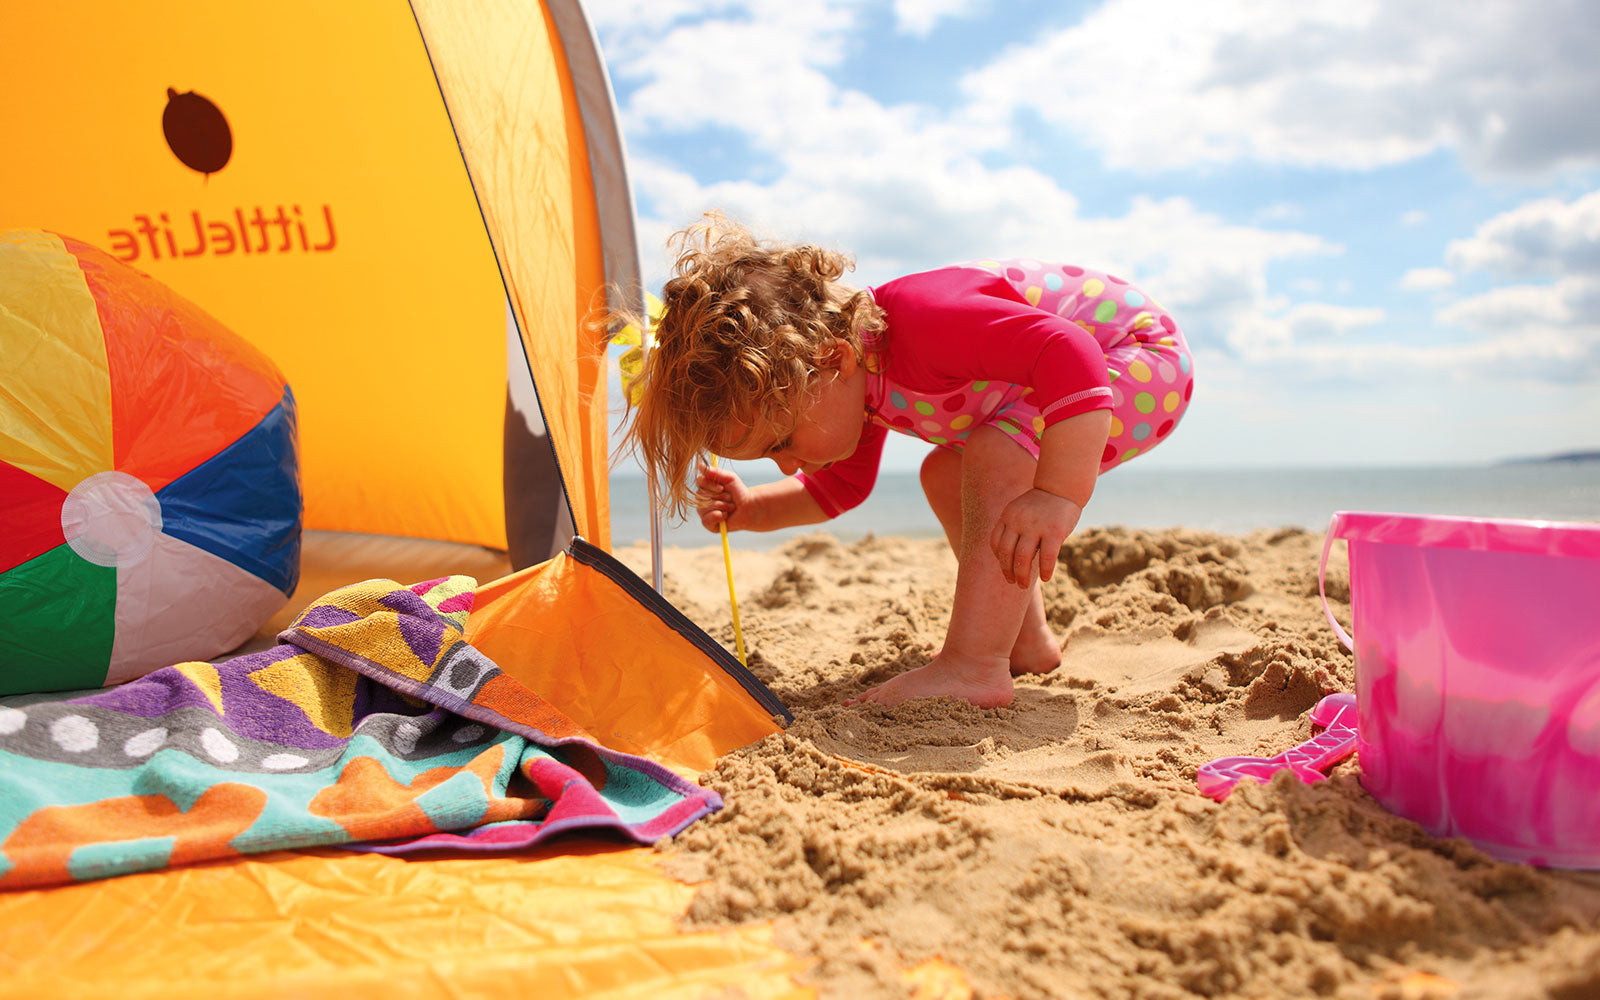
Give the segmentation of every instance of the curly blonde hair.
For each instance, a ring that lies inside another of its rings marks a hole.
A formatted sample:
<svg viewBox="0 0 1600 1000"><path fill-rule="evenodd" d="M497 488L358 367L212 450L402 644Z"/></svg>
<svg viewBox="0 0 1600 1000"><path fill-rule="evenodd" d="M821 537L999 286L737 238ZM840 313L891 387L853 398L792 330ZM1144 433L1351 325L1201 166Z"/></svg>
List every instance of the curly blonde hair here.
<svg viewBox="0 0 1600 1000"><path fill-rule="evenodd" d="M629 421L620 450L638 453L670 516L685 518L692 504L691 471L712 451L724 429L734 422L750 425L760 419L780 423L804 409L802 398L836 350L835 340L847 343L860 361L864 356L864 338L873 338L884 329L883 312L866 293L836 283L855 264L849 256L809 244L789 244L758 240L748 229L713 210L669 239L676 261L660 296L664 309L654 329L655 340L638 375L628 383ZM636 321L636 317L618 315L612 323Z"/></svg>

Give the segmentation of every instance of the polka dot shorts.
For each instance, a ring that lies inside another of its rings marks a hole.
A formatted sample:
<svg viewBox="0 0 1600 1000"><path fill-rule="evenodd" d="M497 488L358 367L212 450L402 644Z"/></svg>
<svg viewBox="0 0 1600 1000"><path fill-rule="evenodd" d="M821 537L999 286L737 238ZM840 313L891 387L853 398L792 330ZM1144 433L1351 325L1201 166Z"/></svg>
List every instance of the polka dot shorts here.
<svg viewBox="0 0 1600 1000"><path fill-rule="evenodd" d="M1165 441L1186 410L1193 390L1193 364L1186 342L1171 316L1137 288L1114 276L1079 267L1026 260L969 262L1006 278L1030 304L1071 320L1095 337L1105 355L1113 404L1111 426L1100 469L1103 473ZM1045 420L1028 399L1032 388L984 380L944 393L921 392L881 379L871 390L875 419L891 429L919 436L932 443L960 450L975 427L992 424L1037 457Z"/></svg>

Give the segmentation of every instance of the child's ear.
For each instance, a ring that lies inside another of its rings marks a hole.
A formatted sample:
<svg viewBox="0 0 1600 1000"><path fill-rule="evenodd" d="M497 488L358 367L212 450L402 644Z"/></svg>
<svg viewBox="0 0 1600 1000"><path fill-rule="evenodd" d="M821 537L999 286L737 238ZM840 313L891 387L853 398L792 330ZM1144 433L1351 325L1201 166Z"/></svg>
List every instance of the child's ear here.
<svg viewBox="0 0 1600 1000"><path fill-rule="evenodd" d="M839 371L840 375L847 378L853 375L859 363L855 350L848 341L841 339L833 339L828 356L828 363Z"/></svg>

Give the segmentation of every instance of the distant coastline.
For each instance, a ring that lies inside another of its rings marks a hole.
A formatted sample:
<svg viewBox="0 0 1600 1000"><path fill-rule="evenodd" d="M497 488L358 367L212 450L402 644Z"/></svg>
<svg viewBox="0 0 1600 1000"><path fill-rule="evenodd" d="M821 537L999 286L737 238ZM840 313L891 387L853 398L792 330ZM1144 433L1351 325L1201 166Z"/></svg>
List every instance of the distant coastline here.
<svg viewBox="0 0 1600 1000"><path fill-rule="evenodd" d="M1569 458L1418 468L1164 469L1130 470L1101 477L1083 523L1158 530L1179 525L1194 529L1234 533L1291 526L1321 533L1335 511L1377 511L1471 517L1600 522L1600 452L1589 452L1596 460ZM766 533L739 533L738 546L768 550L821 527L843 542L867 536L938 537L943 530L924 499L917 472L883 472L869 501L826 524ZM611 481L611 528L613 539L622 543L650 539L649 502L643 478L617 478ZM697 522L662 526L663 544L690 547L717 543Z"/></svg>
<svg viewBox="0 0 1600 1000"><path fill-rule="evenodd" d="M1600 450L1566 452L1545 456L1531 456L1503 460L1496 464L1503 465L1549 464L1600 462Z"/></svg>

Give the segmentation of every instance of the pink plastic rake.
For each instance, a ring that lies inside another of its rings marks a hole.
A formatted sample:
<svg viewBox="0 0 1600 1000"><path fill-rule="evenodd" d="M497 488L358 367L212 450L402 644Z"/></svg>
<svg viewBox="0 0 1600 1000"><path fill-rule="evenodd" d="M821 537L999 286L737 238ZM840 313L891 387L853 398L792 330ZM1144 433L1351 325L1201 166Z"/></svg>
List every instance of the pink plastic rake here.
<svg viewBox="0 0 1600 1000"><path fill-rule="evenodd" d="M1310 718L1313 724L1325 727L1322 733L1272 758L1237 756L1220 758L1199 766L1196 783L1202 793L1218 801L1224 800L1240 780L1249 779L1265 785L1280 770L1289 770L1307 784L1325 780L1323 771L1351 755L1356 749L1357 715L1355 695L1347 693L1337 693L1323 697L1311 711Z"/></svg>

